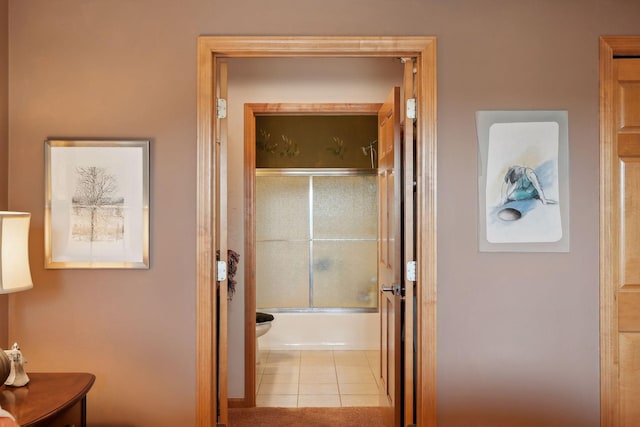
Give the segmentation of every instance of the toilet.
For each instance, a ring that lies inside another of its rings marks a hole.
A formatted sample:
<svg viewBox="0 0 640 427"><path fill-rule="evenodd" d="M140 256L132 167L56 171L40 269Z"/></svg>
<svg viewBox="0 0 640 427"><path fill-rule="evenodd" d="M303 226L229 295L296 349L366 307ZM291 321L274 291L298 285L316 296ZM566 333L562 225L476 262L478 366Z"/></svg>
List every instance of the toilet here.
<svg viewBox="0 0 640 427"><path fill-rule="evenodd" d="M259 348L258 339L269 331L272 325L274 319L273 315L267 313L257 312L256 315L256 356L257 354L256 360L259 361Z"/></svg>

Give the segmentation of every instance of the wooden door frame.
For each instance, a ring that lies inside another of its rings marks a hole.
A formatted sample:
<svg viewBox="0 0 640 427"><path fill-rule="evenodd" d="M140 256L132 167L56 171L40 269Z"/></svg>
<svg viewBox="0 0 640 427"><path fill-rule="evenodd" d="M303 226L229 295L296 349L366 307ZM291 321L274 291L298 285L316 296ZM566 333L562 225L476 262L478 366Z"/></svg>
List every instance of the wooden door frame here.
<svg viewBox="0 0 640 427"><path fill-rule="evenodd" d="M417 302L417 352L416 399L417 425L427 427L436 426L436 254L437 250L436 219L436 121L436 37L278 37L200 36L197 47L197 203L196 272L196 426L201 427L215 427L217 410L216 393L217 373L215 368L216 344L215 334L216 326L215 280L214 273L216 240L215 215L216 209L214 191L216 184L214 138L216 128L214 103L217 62L222 58L263 57L415 57L418 72L417 91L416 179L417 183L416 216Z"/></svg>
<svg viewBox="0 0 640 427"><path fill-rule="evenodd" d="M614 61L616 57L640 57L640 37L626 36L600 37L599 62L600 70L599 74L600 94L599 120L600 132L600 243L599 261L600 269L600 329L601 427L618 427L619 398L618 393L618 316L615 285L618 281L619 258L617 255L619 238L616 234L620 218L614 217L613 206L616 191L615 184L619 178L615 175L614 162L616 158L616 129L614 97L615 86Z"/></svg>

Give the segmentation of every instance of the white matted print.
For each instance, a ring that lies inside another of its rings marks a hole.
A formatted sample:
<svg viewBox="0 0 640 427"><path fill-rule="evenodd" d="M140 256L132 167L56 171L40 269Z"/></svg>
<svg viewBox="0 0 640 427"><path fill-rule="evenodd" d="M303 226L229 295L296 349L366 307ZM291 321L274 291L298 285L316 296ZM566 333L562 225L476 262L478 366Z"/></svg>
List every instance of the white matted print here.
<svg viewBox="0 0 640 427"><path fill-rule="evenodd" d="M49 140L45 142L46 174L45 247L45 268L149 268L149 141L91 140Z"/></svg>
<svg viewBox="0 0 640 427"><path fill-rule="evenodd" d="M567 117L564 111L511 112L479 112L477 116L480 159L479 199L480 210L479 235L480 251L569 251L568 226L568 154Z"/></svg>

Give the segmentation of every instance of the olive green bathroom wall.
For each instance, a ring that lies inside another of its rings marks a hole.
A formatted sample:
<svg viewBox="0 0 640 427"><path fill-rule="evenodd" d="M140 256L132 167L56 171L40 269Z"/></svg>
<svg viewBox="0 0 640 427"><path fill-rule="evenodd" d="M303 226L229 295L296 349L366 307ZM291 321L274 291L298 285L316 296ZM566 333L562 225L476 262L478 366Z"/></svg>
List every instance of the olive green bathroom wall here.
<svg viewBox="0 0 640 427"><path fill-rule="evenodd" d="M599 35L640 34L640 2L633 0L543 0L524 2L505 0L325 0L321 1L191 0L8 0L8 70L0 55L0 82L8 80L8 111L0 119L8 122L8 184L0 184L0 201L5 190L9 208L32 211L31 260L34 289L10 297L8 339L19 341L30 371L88 371L98 375L88 401L88 424L94 427L158 427L191 426L195 423L196 135L196 40L199 35L425 35L437 37L438 59L438 425L442 427L490 426L495 427L590 427L599 425L598 272L598 42ZM48 137L150 138L151 142L151 268L147 270L44 270L44 168L43 141ZM571 250L567 253L479 253L477 242L477 149L475 114L476 110L564 109L569 117Z"/></svg>

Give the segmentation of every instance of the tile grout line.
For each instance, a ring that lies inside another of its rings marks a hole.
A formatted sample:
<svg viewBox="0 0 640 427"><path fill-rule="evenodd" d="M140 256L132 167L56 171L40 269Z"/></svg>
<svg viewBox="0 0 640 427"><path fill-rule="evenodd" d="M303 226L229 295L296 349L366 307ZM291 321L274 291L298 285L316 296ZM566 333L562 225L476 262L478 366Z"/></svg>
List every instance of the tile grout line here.
<svg viewBox="0 0 640 427"><path fill-rule="evenodd" d="M332 350L332 357L333 363L334 373L336 384L336 388L338 393L338 397L340 405L340 407L343 407L343 403L342 394L340 388L339 379L338 381L337 365L335 357L335 350Z"/></svg>
<svg viewBox="0 0 640 427"><path fill-rule="evenodd" d="M296 403L296 407L300 408L300 393L301 377L302 371L301 373L302 367L302 351L299 352L298 363L298 371L297 392Z"/></svg>

